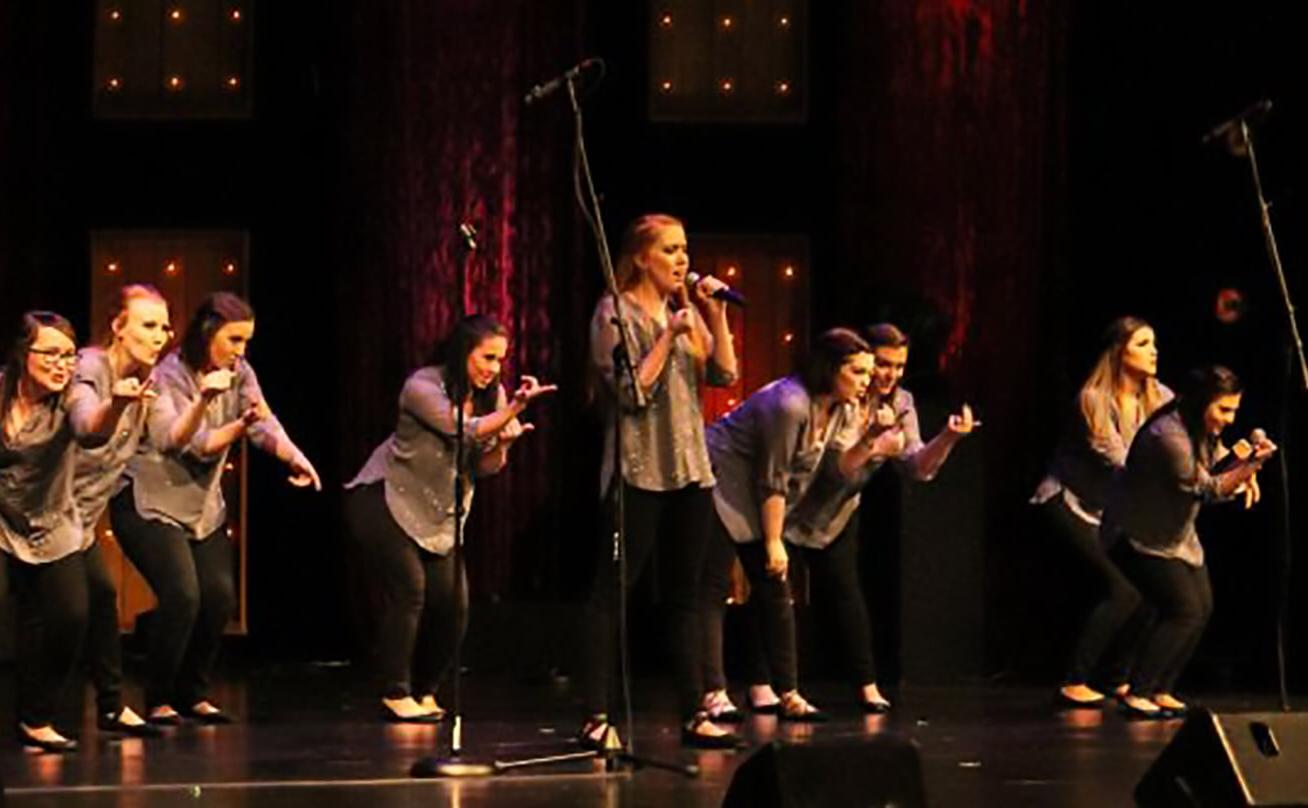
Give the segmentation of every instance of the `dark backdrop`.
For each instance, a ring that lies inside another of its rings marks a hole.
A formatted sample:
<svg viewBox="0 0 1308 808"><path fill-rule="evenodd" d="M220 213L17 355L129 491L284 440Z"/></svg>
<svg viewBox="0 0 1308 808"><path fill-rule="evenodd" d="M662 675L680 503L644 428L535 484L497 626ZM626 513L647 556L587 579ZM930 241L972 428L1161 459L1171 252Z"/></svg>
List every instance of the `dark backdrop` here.
<svg viewBox="0 0 1308 808"><path fill-rule="evenodd" d="M667 125L644 121L646 3L484 0L323 1L310 12L272 1L257 5L256 116L249 122L148 124L89 120L90 4L0 0L0 314L7 334L18 312L37 305L67 312L86 333L88 228L230 226L252 230L252 297L260 315L253 355L277 410L330 483L321 496L291 490L266 458L252 463L251 647L269 657L349 655L352 600L338 489L391 427L398 385L451 322L458 260L452 227L467 218L481 228L483 250L469 265L467 305L499 314L512 328L511 373L535 371L564 384L557 399L533 412L539 429L517 450L511 470L482 488L470 531L474 588L480 601L574 603L588 586L595 516L596 426L584 409L585 323L599 287L592 249L579 226L570 195L568 120L561 100L524 110L520 91L589 53L606 57L610 75L587 102L594 163L611 228L647 208L678 212L695 232L803 232L812 244L815 325L897 319L914 329L911 386L935 408L972 400L986 421L975 475L940 480L948 496L985 498L979 535L987 668L1033 678L1055 676L1079 602L1072 577L1049 553L1024 504L1053 443L1057 409L1072 395L1105 321L1128 310L1151 319L1159 328L1165 382L1199 361L1227 361L1251 382L1241 427L1263 424L1279 435L1282 313L1266 266L1245 164L1198 144L1202 131L1260 96L1274 98L1277 110L1261 131L1262 158L1292 284L1302 293L1304 194L1304 56L1294 39L1306 13L1284 3L1252 3L1240 14L1189 8L1184 15L1122 2L991 0L812 2L810 121L800 126ZM1268 682L1279 471L1263 482L1267 500L1256 514L1216 513L1206 524L1218 613L1195 670L1197 682ZM896 493L885 482L872 502L878 539L870 566L882 646L893 657L900 598L947 596L896 591ZM1252 304L1241 324L1220 327L1210 313L1216 289L1239 286ZM1292 407L1302 434L1303 396Z"/></svg>

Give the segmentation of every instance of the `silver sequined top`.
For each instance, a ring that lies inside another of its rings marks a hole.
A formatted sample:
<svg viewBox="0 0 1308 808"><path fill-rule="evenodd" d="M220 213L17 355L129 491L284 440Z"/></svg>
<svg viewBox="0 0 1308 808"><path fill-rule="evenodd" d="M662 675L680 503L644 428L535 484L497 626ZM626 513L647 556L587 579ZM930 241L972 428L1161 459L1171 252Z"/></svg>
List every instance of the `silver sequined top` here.
<svg viewBox="0 0 1308 808"><path fill-rule="evenodd" d="M357 476L346 485L346 489L383 481L387 508L398 525L423 549L444 556L452 550L454 535L454 498L457 410L449 398L442 368L427 366L415 371L406 381L399 398L399 415L395 432L376 448ZM495 436L480 441L471 438L484 415L465 419L465 473L462 511L465 525L473 497L475 476L472 472L480 455L496 446ZM501 385L497 392L496 410L507 405L507 394Z"/></svg>
<svg viewBox="0 0 1308 808"><path fill-rule="evenodd" d="M591 358L608 390L607 405L620 407L621 417L624 480L634 488L651 491L671 491L694 485L706 488L714 486L715 478L705 443L703 419L699 395L700 371L690 351L690 338L685 335L677 337L657 383L639 408L627 374L615 374L613 351L618 341L613 321L613 301L607 294L597 304L590 326ZM666 327L654 320L628 296L623 301L633 343L632 365L638 367ZM613 430L610 410L605 416L605 434L600 493L605 496L613 477ZM736 380L713 361L711 344L704 379L711 386L728 386ZM706 328L697 310L692 306L697 328Z"/></svg>

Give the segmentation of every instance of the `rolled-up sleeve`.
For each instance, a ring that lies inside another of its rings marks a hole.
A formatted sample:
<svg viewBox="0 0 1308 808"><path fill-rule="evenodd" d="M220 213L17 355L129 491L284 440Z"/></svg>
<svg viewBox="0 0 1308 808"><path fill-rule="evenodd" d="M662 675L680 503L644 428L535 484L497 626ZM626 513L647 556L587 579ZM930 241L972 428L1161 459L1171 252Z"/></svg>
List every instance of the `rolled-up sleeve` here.
<svg viewBox="0 0 1308 808"><path fill-rule="evenodd" d="M112 436L112 428L101 434L92 431L92 419L102 403L103 398L97 387L97 381L84 367L83 359L79 358L77 370L62 403L68 417L75 441L80 447L90 449L97 448L108 443Z"/></svg>
<svg viewBox="0 0 1308 808"><path fill-rule="evenodd" d="M415 374L406 381L400 396L400 409L408 412L427 428L453 441L457 436L457 411L450 400L443 378ZM480 442L474 436L480 423L487 416L483 415L464 419L465 450L472 451L494 440L494 435ZM504 406L507 400L505 391L501 385L497 397L497 408Z"/></svg>
<svg viewBox="0 0 1308 808"><path fill-rule="evenodd" d="M236 417L240 417L249 407L261 403L265 405L268 415L249 426L246 434L252 443L263 451L275 454L279 442L286 440L289 444L289 438L276 416L267 405L254 370L248 363L243 362L238 373L238 405Z"/></svg>
<svg viewBox="0 0 1308 808"><path fill-rule="evenodd" d="M605 295L598 303L590 325L591 359L598 375L611 395L615 396L620 407L627 412L644 409L657 394L667 370L665 365L664 372L650 389L641 397L636 396L633 384L634 373L619 373L615 363L615 349L619 346L618 330L614 322L614 309L612 297ZM638 368L653 346L652 340L647 342L639 338L634 323L635 312L628 306L623 309L628 315L627 325L629 330L628 345L633 354L630 358L633 369Z"/></svg>
<svg viewBox="0 0 1308 808"><path fill-rule="evenodd" d="M772 495L787 493L792 470L792 463L810 415L808 402L804 397L785 393L782 388L776 388L779 394L765 406L759 408L759 423L756 432L756 484L760 501Z"/></svg>

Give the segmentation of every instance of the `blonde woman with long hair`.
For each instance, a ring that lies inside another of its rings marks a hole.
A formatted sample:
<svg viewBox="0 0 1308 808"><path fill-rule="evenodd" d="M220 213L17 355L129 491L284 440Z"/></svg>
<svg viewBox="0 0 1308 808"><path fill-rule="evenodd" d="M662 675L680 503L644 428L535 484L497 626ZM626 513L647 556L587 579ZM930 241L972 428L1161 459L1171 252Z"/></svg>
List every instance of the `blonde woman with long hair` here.
<svg viewBox="0 0 1308 808"><path fill-rule="evenodd" d="M1049 471L1031 500L1040 506L1058 540L1103 593L1088 615L1073 647L1071 664L1057 696L1061 704L1072 707L1096 707L1106 700L1103 691L1091 686L1092 677L1122 694L1127 677L1134 627L1143 616L1139 614L1140 594L1108 556L1098 534L1105 499L1114 475L1124 466L1131 441L1145 420L1173 397L1171 391L1157 381L1158 353L1154 329L1142 319L1126 316L1114 320L1106 330L1100 356L1081 387L1075 409L1063 433Z"/></svg>

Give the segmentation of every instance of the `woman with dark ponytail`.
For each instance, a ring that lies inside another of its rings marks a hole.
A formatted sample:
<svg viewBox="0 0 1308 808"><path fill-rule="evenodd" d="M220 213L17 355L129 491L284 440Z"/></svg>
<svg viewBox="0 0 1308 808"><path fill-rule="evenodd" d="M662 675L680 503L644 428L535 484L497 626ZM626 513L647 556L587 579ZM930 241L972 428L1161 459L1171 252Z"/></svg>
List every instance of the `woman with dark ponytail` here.
<svg viewBox="0 0 1308 808"><path fill-rule="evenodd" d="M1172 717L1186 712L1186 705L1174 697L1173 687L1195 650L1212 611L1212 591L1195 522L1202 505L1243 494L1246 508L1258 500L1257 472L1277 447L1257 430L1229 450L1221 441L1221 433L1234 422L1241 403L1242 386L1236 374L1223 366L1208 366L1191 372L1178 399L1158 410L1139 430L1129 452L1122 474L1113 481L1101 528L1123 570L1158 615L1142 645L1130 678L1130 691L1123 699L1123 708L1134 718Z"/></svg>
<svg viewBox="0 0 1308 808"><path fill-rule="evenodd" d="M501 382L501 370L508 348L507 332L491 316L473 315L461 320L430 361L407 378L399 398L399 414L395 432L375 450L361 471L347 486L346 516L351 533L385 597L377 652L383 718L390 721L429 723L441 719L445 712L436 702L436 690L466 629L467 591L465 571L456 568L453 556L455 478L463 474L462 513L466 521L477 477L498 473L505 465L511 445L533 427L517 419L532 401L557 389L525 374L510 399ZM456 469L457 415L461 406L464 412L464 469Z"/></svg>
<svg viewBox="0 0 1308 808"><path fill-rule="evenodd" d="M292 486L322 488L316 470L284 430L266 402L253 367L244 357L255 330L254 309L238 296L221 291L206 298L192 318L179 349L167 355L154 370L156 397L147 420L148 440L127 467L128 485L110 501L113 531L125 553L147 581L159 601L148 647L147 721L164 726L178 724L183 716L208 724L230 723L231 717L211 701L208 692L210 674L217 657L223 630L236 608L232 544L226 533L226 506L220 485L230 446L242 438L287 464Z"/></svg>

